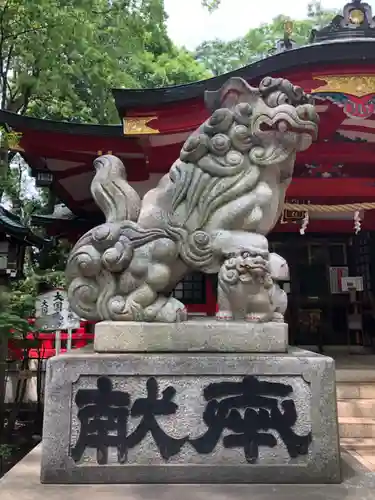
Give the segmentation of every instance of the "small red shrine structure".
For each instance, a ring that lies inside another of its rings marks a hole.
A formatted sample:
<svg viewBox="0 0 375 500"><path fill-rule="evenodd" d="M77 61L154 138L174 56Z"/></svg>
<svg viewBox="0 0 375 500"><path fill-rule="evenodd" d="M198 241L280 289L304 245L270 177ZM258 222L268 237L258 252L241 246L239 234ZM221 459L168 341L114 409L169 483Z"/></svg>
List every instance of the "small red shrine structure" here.
<svg viewBox="0 0 375 500"><path fill-rule="evenodd" d="M375 289L375 270L370 257L375 245L375 210L357 204L375 202L375 178L373 174L375 159L375 22L369 5L356 0L345 5L342 16L336 16L328 26L312 33L310 42L300 48L291 40L285 40L274 54L229 74L190 84L165 88L138 90L115 89L113 94L122 124L110 126L58 122L27 117L0 111L0 121L22 134L18 150L30 167L38 185L48 185L62 204L51 216L34 216L33 223L46 226L49 235L62 236L75 240L85 231L100 222L102 217L90 194L90 184L93 177L93 161L99 154L112 153L125 163L129 181L141 196L156 184L178 157L183 141L209 116L204 104L204 91L219 89L229 77L240 76L256 86L264 76L285 77L314 96L321 121L318 140L306 151L297 155L295 174L287 193L287 203L293 204L284 213L271 238L273 247L289 260L292 270L290 301L290 322L296 333L295 342L300 342L298 335L304 336L303 344L309 343L307 335L316 335L310 321L308 333L302 333L303 311L319 311L320 324L327 324L328 343L367 343L357 333L352 337L344 320L351 311L348 296L341 293L338 273L363 276L365 289L361 303L365 303L366 294ZM190 306L190 311L214 313L215 295L210 280L196 275L175 290ZM301 203L312 207L305 236L299 234L304 213L292 208ZM353 229L355 212L361 220L361 230L356 237ZM329 205L320 211L312 210L315 205ZM349 204L339 211L333 207ZM315 336L310 343L318 343Z"/></svg>

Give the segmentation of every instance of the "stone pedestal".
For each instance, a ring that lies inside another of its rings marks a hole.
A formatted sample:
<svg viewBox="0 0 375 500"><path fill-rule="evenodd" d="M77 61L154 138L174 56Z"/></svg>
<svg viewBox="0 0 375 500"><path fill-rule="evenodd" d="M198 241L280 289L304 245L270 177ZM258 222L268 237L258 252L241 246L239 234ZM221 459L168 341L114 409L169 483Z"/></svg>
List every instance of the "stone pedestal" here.
<svg viewBox="0 0 375 500"><path fill-rule="evenodd" d="M97 324L95 328L94 348L96 352L110 353L117 352L152 352L156 353L167 352L248 352L279 353L287 352L288 346L288 325L284 323L255 323L240 321L217 321L203 318L177 323L116 322L105 321Z"/></svg>
<svg viewBox="0 0 375 500"><path fill-rule="evenodd" d="M45 483L340 483L340 463L337 420L334 363L332 359L294 348L285 353L262 354L256 353L154 353L101 354L88 348L49 359L47 370L41 479Z"/></svg>

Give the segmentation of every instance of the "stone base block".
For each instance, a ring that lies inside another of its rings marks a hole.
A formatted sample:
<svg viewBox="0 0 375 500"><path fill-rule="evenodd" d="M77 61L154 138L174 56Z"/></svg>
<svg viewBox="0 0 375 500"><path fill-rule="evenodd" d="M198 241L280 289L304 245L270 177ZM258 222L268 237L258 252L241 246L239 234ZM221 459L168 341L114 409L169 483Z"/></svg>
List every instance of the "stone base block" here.
<svg viewBox="0 0 375 500"><path fill-rule="evenodd" d="M46 483L340 483L340 470L334 364L332 359L292 347L287 354L99 354L86 349L51 358L47 367L41 479Z"/></svg>
<svg viewBox="0 0 375 500"><path fill-rule="evenodd" d="M98 323L95 328L95 334L94 347L95 351L108 353L112 352L263 352L267 353L280 352L286 352L288 348L288 325L284 323L253 323L241 321L219 321L203 318L177 323L108 322Z"/></svg>

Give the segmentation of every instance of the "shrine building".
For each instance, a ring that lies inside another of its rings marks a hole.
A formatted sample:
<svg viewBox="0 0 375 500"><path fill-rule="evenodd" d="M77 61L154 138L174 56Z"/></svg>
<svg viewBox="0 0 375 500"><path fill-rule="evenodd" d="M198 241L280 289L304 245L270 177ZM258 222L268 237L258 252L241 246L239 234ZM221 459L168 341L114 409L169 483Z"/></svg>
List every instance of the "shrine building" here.
<svg viewBox="0 0 375 500"><path fill-rule="evenodd" d="M256 86L264 76L284 77L313 95L320 120L319 138L306 152L298 153L293 180L287 192L286 206L281 219L270 236L271 247L288 260L291 270L291 281L283 285L289 295L288 319L292 344L314 346L340 345L358 349L375 345L375 260L371 259L375 252L375 179L373 172L375 157L375 21L369 4L355 1L344 6L342 15L335 17L329 25L318 31L314 30L305 46L297 46L287 34L271 55L236 71L203 81L173 87L141 90L114 89L113 94L122 124L108 126L50 121L0 111L0 122L22 134L17 150L29 166L38 186L48 186L57 202L53 215L34 216L33 224L46 227L48 235L76 241L84 232L104 220L90 193L90 184L94 175L93 162L98 155L110 153L119 157L126 166L128 180L141 196L156 185L177 158L184 140L209 116L204 104L205 90L217 90L232 76L241 77ZM192 314L214 315L216 307L215 278L197 273L187 277L175 288L174 295L185 303ZM352 292L348 292L346 277L352 277Z"/></svg>

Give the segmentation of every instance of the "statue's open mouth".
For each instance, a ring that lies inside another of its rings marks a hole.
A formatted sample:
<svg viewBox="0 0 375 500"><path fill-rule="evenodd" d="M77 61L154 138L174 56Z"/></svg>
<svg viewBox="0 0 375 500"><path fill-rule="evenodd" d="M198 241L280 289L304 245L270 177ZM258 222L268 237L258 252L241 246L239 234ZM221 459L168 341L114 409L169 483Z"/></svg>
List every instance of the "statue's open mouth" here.
<svg viewBox="0 0 375 500"><path fill-rule="evenodd" d="M272 123L268 123L263 121L260 126L260 132L268 132L275 131L281 133L286 133L291 132L297 134L305 134L310 136L313 141L317 139L318 131L317 125L313 122L306 122L300 125L296 123L292 125L287 120L283 119L279 119Z"/></svg>
<svg viewBox="0 0 375 500"><path fill-rule="evenodd" d="M246 264L242 266L246 271L259 272L266 271L267 269L267 265L265 264L260 264L248 265Z"/></svg>

